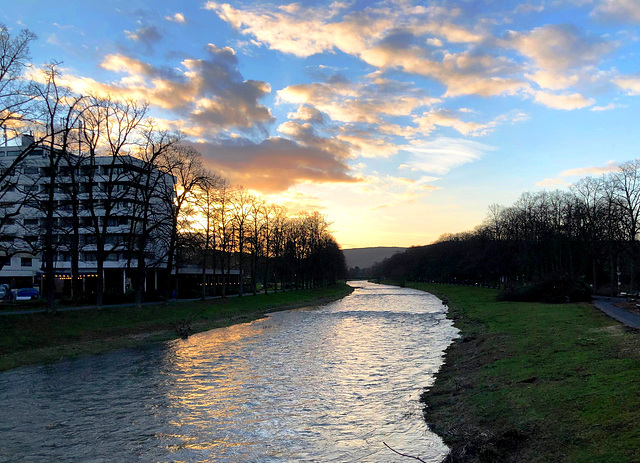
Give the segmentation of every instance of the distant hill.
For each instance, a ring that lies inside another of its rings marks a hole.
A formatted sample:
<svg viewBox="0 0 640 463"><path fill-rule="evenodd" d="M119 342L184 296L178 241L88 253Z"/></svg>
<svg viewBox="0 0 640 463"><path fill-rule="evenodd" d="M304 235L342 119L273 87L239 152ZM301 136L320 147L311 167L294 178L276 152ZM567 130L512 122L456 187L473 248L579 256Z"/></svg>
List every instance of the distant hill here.
<svg viewBox="0 0 640 463"><path fill-rule="evenodd" d="M371 247L365 248L344 249L343 252L345 256L348 269L358 267L361 269L368 268L376 262L381 262L386 258L391 256L399 252L403 252L406 248L398 247Z"/></svg>

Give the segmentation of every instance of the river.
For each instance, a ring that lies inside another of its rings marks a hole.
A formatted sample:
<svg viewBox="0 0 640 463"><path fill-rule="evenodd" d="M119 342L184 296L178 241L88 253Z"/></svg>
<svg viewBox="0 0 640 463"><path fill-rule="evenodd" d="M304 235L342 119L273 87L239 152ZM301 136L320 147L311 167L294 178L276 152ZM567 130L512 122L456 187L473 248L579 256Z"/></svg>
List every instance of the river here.
<svg viewBox="0 0 640 463"><path fill-rule="evenodd" d="M273 313L266 319L192 335L188 340L177 340L146 348L121 350L39 366L24 367L0 373L0 462L391 462L412 461L394 454L382 444L432 463L441 461L447 450L439 437L427 430L418 398L442 363L443 352L458 332L446 317L444 305L433 295L410 289L351 281L356 290L344 299L321 307Z"/></svg>

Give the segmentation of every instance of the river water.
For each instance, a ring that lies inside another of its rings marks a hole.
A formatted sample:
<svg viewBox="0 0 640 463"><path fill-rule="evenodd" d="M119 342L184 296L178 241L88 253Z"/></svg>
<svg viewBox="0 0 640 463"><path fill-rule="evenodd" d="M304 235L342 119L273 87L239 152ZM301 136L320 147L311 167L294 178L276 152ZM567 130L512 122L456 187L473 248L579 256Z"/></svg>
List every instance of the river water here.
<svg viewBox="0 0 640 463"><path fill-rule="evenodd" d="M444 306L435 296L414 290L352 281L357 290L345 299L317 308L272 313L267 319L193 335L187 340L177 340L147 348L129 349L64 361L52 365L24 367L0 374L0 462L382 462L409 461L385 448L383 441L396 450L433 462L441 461L447 450L438 436L430 432L424 423L418 399L423 387L430 385L442 361L443 351L458 332L446 318Z"/></svg>

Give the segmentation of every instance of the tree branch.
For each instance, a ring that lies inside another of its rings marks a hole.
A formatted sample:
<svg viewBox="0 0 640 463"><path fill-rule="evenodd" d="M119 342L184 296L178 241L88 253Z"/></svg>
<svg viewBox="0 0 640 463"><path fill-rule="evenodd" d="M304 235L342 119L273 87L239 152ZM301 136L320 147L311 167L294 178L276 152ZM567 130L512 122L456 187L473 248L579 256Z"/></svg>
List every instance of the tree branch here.
<svg viewBox="0 0 640 463"><path fill-rule="evenodd" d="M403 457L410 458L414 459L423 463L427 463L425 461L418 457L401 453L397 451L391 447L385 442L383 440L383 444L389 449L395 453Z"/></svg>

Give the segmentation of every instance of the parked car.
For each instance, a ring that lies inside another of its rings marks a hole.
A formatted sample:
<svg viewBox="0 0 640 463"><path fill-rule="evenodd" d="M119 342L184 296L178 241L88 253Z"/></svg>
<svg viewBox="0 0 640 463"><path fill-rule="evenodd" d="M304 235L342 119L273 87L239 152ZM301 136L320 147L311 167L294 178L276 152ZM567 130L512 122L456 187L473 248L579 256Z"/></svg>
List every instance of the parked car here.
<svg viewBox="0 0 640 463"><path fill-rule="evenodd" d="M36 300L40 297L38 289L33 288L23 288L18 290L15 299L17 301L21 301Z"/></svg>
<svg viewBox="0 0 640 463"><path fill-rule="evenodd" d="M13 300L13 294L8 284L0 284L0 300L9 301Z"/></svg>

